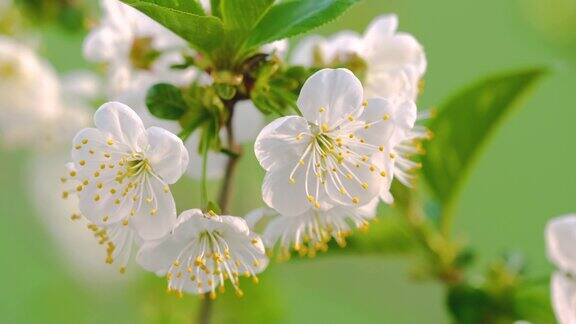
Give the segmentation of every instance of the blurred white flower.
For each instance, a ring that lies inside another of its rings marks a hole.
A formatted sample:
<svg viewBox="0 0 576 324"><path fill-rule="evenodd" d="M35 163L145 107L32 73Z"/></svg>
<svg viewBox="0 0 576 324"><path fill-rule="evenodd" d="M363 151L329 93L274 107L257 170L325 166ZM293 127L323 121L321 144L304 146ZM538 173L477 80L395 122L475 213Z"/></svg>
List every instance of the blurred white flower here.
<svg viewBox="0 0 576 324"><path fill-rule="evenodd" d="M0 16L12 6L12 0L0 0Z"/></svg>
<svg viewBox="0 0 576 324"><path fill-rule="evenodd" d="M142 267L159 275L166 275L168 279L168 289L179 293L186 292L194 294L210 293L211 298L216 298L216 289L224 290L225 283L228 279L238 294L242 295L239 285L239 276L244 275L257 281L256 275L264 270L268 263L263 243L257 235L251 232L245 221L241 218L233 216L219 216L212 213L204 213L196 208L183 212L178 218L178 222L170 235L159 241L145 243L137 255L137 261Z"/></svg>
<svg viewBox="0 0 576 324"><path fill-rule="evenodd" d="M73 142L72 157L77 174L72 174L81 182L76 191L80 199L79 208L82 214L97 225L107 225L120 222L124 225L132 222L139 236L145 239L156 239L166 235L175 222L176 214L175 204L168 185L176 182L186 169L188 162L188 153L181 140L175 135L161 128L153 127L146 129L137 114L128 107L120 103L112 102L101 106L93 117L97 128L85 128L76 135Z"/></svg>
<svg viewBox="0 0 576 324"><path fill-rule="evenodd" d="M292 249L302 255L314 256L317 251L325 251L329 248L327 244L332 238L342 247L346 245L346 239L351 233L354 228L364 229L368 227L370 221L375 217L379 199L375 198L367 205L357 208L346 206L337 206L324 210L310 209L300 215L292 216L282 216L272 209L266 208L255 209L246 216L246 220L252 230L262 227L262 239L267 248L272 249L278 245L281 258L285 259L289 258Z"/></svg>
<svg viewBox="0 0 576 324"><path fill-rule="evenodd" d="M33 50L8 37L0 36L0 135L1 143L8 146L34 146L41 145L47 140L50 134L45 132L45 125L51 123L59 117L61 113L59 82L56 73L48 63L36 55ZM24 123L27 127L21 127Z"/></svg>
<svg viewBox="0 0 576 324"><path fill-rule="evenodd" d="M93 233L86 228L90 223L79 214L77 196L71 196L66 199L61 199L62 186L68 187L74 185L66 181L62 183L57 180L64 174L70 172L63 166L67 155L56 152L49 154L45 153L40 156L32 156L28 166L30 197L36 208L40 220L51 234L51 238L58 249L58 254L72 269L71 274L85 284L99 286L106 282L115 283L121 278L116 271L105 265L106 252L95 238Z"/></svg>
<svg viewBox="0 0 576 324"><path fill-rule="evenodd" d="M117 97L128 91L139 91L145 94L148 87L156 82L167 81L178 83L179 80L188 80L194 72L187 70L177 70L171 69L172 65L184 63L182 53L187 47L186 42L164 27L137 10L117 0L101 0L104 15L100 25L91 31L84 43L84 57L93 62L106 64L109 75L109 85L110 99L119 100Z"/></svg>
<svg viewBox="0 0 576 324"><path fill-rule="evenodd" d="M394 14L380 16L374 19L363 35L350 31L341 32L327 39L320 36L313 35L302 40L295 49L292 55L292 63L300 65L326 67L342 65L357 69L359 74L363 75L362 79L365 89L365 94L367 98L378 96L390 98L398 96L405 97L415 100L418 93L419 83L426 69L427 63L423 48L411 34L397 32L398 20Z"/></svg>
<svg viewBox="0 0 576 324"><path fill-rule="evenodd" d="M562 324L572 324L576 323L576 215L572 214L558 217L551 220L547 224L545 233L547 246L547 253L550 260L558 269L553 275L551 281L551 288L553 307L558 321Z"/></svg>
<svg viewBox="0 0 576 324"><path fill-rule="evenodd" d="M376 159L379 152L383 152L389 143L393 129L389 122L390 116L385 113L386 100L380 98L363 101L363 90L359 80L347 69L325 69L316 73L305 82L297 102L299 108L304 116L288 116L277 119L263 129L256 140L255 147L255 154L261 165L267 172L263 185L263 198L267 205L275 209L282 215L291 216L303 214L310 208L325 209L338 205L351 206L361 206L366 204L379 194L383 183L382 178L388 176L383 166L389 159Z"/></svg>

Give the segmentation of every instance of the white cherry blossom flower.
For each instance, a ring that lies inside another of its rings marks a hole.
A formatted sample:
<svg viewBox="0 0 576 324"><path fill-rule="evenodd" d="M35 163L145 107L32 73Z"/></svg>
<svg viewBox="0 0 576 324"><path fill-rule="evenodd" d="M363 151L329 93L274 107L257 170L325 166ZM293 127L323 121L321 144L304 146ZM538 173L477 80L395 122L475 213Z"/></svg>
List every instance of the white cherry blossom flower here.
<svg viewBox="0 0 576 324"><path fill-rule="evenodd" d="M263 198L267 205L275 209L283 215L299 215L311 208L324 209L337 205L352 206L361 206L366 204L379 194L382 186L382 178L388 175L382 166L386 161L376 160L377 152L383 152L389 143L393 129L389 122L390 116L377 113L385 110L380 106L387 105L386 100L379 98L363 101L363 90L359 80L347 69L325 69L316 73L305 82L297 102L299 108L304 116L288 116L277 119L263 129L256 140L255 147L255 154L261 165L267 172L263 186Z"/></svg>
<svg viewBox="0 0 576 324"><path fill-rule="evenodd" d="M551 281L551 289L553 306L557 319L560 324L576 324L576 215L572 215L559 216L549 221L546 227L546 231L547 253L550 260L558 269L553 275Z"/></svg>
<svg viewBox="0 0 576 324"><path fill-rule="evenodd" d="M104 16L99 26L92 30L85 40L84 45L84 55L88 60L98 63L105 63L109 72L109 84L110 98L115 100L126 91L133 91L143 88L143 84L149 86L155 82L166 81L188 80L192 72L188 70L172 70L171 65L183 63L184 59L181 53L187 48L186 42L164 27L137 10L117 0L101 0ZM146 87L140 91L146 91Z"/></svg>
<svg viewBox="0 0 576 324"><path fill-rule="evenodd" d="M263 243L257 235L251 232L245 221L241 218L233 216L219 216L212 213L204 213L197 208L183 212L178 218L177 223L171 234L159 241L145 243L137 255L137 261L142 267L159 275L166 275L168 279L168 290L196 294L209 293L211 298L215 298L217 289L223 291L227 279L236 292L241 295L239 276L244 275L251 278L257 283L256 275L264 270L268 263Z"/></svg>
<svg viewBox="0 0 576 324"><path fill-rule="evenodd" d="M358 208L347 206L336 206L326 210L310 209L300 215L292 216L284 216L270 208L263 208L252 211L245 218L252 229L260 227L258 223L265 223L262 233L263 242L267 248L272 249L277 245L280 251L280 258L285 259L289 258L292 249L298 252L301 256L306 255L312 257L319 251L325 251L329 248L327 244L332 238L343 248L346 244L346 239L351 233L354 228L363 229L367 228L370 222L375 216L378 203L378 197L366 205Z"/></svg>
<svg viewBox="0 0 576 324"><path fill-rule="evenodd" d="M168 185L176 182L186 169L188 162L188 153L181 140L175 135L161 128L155 127L145 129L140 118L128 107L118 102L111 102L100 107L93 117L97 128L87 128L80 131L75 137L73 142L72 157L77 173L73 172L70 176L76 176L81 183L76 190L80 200L79 208L82 214L97 226L121 222L125 225L132 222L139 236L145 239L158 239L166 234L175 222L176 214L175 204Z"/></svg>
<svg viewBox="0 0 576 324"><path fill-rule="evenodd" d="M292 56L292 62L297 65L328 67L346 65L357 68L363 76L362 80L365 87L365 93L366 97L380 96L389 98L397 96L409 98L415 100L418 93L420 80L426 70L427 62L423 48L413 36L407 33L397 32L398 20L396 16L392 14L377 17L370 23L363 36L351 31L343 31L327 39L316 35L305 38L296 48Z"/></svg>

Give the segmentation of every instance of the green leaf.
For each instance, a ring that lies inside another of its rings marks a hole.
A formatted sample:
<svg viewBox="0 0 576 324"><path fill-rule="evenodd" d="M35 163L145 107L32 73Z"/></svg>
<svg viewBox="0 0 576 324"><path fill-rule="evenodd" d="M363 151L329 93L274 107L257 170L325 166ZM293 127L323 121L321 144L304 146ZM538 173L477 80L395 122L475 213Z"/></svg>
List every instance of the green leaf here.
<svg viewBox="0 0 576 324"><path fill-rule="evenodd" d="M251 32L249 37L244 44L244 50L249 50L274 41L304 33L332 21L341 15L359 0L296 0L279 3L270 8L257 24Z"/></svg>
<svg viewBox="0 0 576 324"><path fill-rule="evenodd" d="M122 0L126 3L139 10L147 15L186 40L196 49L201 52L209 53L220 47L224 32L223 24L220 19L212 16L206 16L194 9L196 5L190 4L196 1L158 0ZM184 3L190 2L189 5Z"/></svg>
<svg viewBox="0 0 576 324"><path fill-rule="evenodd" d="M448 209L481 147L505 115L512 111L513 107L518 106L521 98L527 95L534 84L546 73L546 69L540 68L532 68L527 70L490 77L475 84L454 96L439 107L438 115L434 118L429 126L434 135L433 139L425 144L426 154L423 158L423 173L433 193L442 204L444 209Z"/></svg>
<svg viewBox="0 0 576 324"><path fill-rule="evenodd" d="M139 2L153 4L164 7L192 14L201 15L205 15L203 8L197 0L122 0L131 5Z"/></svg>
<svg viewBox="0 0 576 324"><path fill-rule="evenodd" d="M245 33L253 28L267 9L273 4L274 0L221 0L220 7L221 12L224 23L226 29L234 31L238 33Z"/></svg>
<svg viewBox="0 0 576 324"><path fill-rule="evenodd" d="M184 100L180 89L170 84L163 83L155 85L148 90L146 100L146 104L150 112L155 116L162 119L177 120L181 118L187 109L187 105Z"/></svg>

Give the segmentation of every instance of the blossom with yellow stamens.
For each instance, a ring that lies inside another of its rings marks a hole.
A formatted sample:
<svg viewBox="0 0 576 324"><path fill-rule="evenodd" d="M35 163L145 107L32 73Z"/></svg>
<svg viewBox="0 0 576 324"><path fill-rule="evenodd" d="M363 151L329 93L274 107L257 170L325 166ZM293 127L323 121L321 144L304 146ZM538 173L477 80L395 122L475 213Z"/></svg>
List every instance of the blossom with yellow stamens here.
<svg viewBox="0 0 576 324"><path fill-rule="evenodd" d="M290 258L291 251L296 251L302 256L314 257L318 251L327 251L329 241L333 239L343 248L346 244L346 239L352 232L354 228L363 229L368 227L370 222L376 215L376 208L380 199L375 198L368 204L358 208L346 206L338 206L324 210L310 209L302 214L294 216L284 216L269 208L262 208L252 211L246 216L246 220L252 229L261 228L263 242L268 249L278 248L280 260Z"/></svg>
<svg viewBox="0 0 576 324"><path fill-rule="evenodd" d="M298 99L298 106L303 116L288 116L277 119L263 129L256 140L255 147L255 154L261 165L267 172L263 186L263 198L267 205L275 209L282 215L301 215L311 208L324 210L333 206L363 206L379 195L387 167L375 159L378 153L383 152L389 145L393 131L393 126L382 112L387 101L381 98L364 101L361 82L347 69L324 69L311 76L305 83Z"/></svg>
<svg viewBox="0 0 576 324"><path fill-rule="evenodd" d="M181 140L175 135L161 128L155 127L145 129L139 116L128 107L120 103L112 102L101 106L93 117L97 128L85 128L75 136L71 152L75 170L69 175L77 177L78 185L75 191L79 198L79 209L86 218L98 226L118 223L127 226L130 222L139 236L147 240L161 238L169 232L175 222L176 216L175 203L168 185L176 182L186 169L188 162L188 153Z"/></svg>
<svg viewBox="0 0 576 324"><path fill-rule="evenodd" d="M145 243L137 255L137 261L142 267L159 275L165 275L168 279L168 291L176 291L180 296L184 292L195 294L209 293L211 298L215 298L218 291L223 292L227 280L239 296L243 295L239 280L241 276L252 277L254 283L258 280L256 276L267 267L268 261L263 244L259 236L251 232L245 220L234 216L220 216L211 212L205 213L198 209L193 209L184 212L178 217L178 221L172 233L163 239Z"/></svg>

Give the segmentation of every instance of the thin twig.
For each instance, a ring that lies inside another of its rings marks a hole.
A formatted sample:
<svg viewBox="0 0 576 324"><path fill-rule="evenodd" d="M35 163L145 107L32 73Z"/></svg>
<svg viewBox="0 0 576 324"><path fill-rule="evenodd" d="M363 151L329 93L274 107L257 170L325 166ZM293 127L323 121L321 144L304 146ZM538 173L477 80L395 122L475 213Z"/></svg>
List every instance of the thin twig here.
<svg viewBox="0 0 576 324"><path fill-rule="evenodd" d="M237 163L241 156L241 147L235 142L232 118L233 118L235 101L228 101L226 104L229 109L230 114L225 127L227 134L228 149L235 154L229 154L222 184L220 190L218 202L222 214L228 213L230 198L232 194L234 172L236 168ZM204 297L200 306L198 321L199 324L209 324L211 321L212 307L212 301L208 293Z"/></svg>

